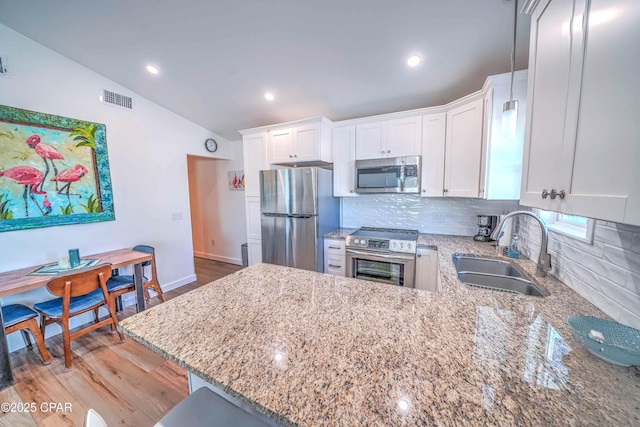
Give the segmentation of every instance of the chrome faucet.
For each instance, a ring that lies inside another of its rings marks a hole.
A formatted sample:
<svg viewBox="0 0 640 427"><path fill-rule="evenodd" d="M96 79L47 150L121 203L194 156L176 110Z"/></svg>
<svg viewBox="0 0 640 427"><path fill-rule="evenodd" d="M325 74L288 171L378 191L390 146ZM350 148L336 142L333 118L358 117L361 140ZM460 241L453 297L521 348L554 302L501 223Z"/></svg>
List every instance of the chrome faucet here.
<svg viewBox="0 0 640 427"><path fill-rule="evenodd" d="M546 226L542 220L535 214L529 211L513 211L504 216L504 217L495 228L490 237L494 240L498 240L502 234L506 222L513 217L519 215L527 215L533 217L539 224L541 231L541 242L539 258L537 263L536 276L543 277L551 270L551 257L548 251L548 231Z"/></svg>

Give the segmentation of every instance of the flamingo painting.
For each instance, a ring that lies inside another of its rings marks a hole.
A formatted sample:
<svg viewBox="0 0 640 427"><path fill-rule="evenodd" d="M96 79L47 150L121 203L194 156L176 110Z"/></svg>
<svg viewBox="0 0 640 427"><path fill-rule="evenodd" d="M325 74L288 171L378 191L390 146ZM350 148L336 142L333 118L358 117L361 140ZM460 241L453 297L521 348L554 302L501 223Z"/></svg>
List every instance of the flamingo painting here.
<svg viewBox="0 0 640 427"><path fill-rule="evenodd" d="M78 164L73 168L65 169L50 180L53 181L66 183L58 190L58 194L63 194L67 196L68 201L69 205L71 204L70 195L74 195L80 197L83 197L79 194L70 193L70 187L72 183L78 181L88 173L88 170L82 165Z"/></svg>
<svg viewBox="0 0 640 427"><path fill-rule="evenodd" d="M110 221L115 219L106 140L106 125L65 117L0 105L0 232L55 226Z"/></svg>
<svg viewBox="0 0 640 427"><path fill-rule="evenodd" d="M38 208L42 216L45 216L52 212L52 207L47 197L47 193L41 190L42 182L45 179L43 173L39 170L30 166L16 166L0 172L0 177L6 177L15 181L17 184L24 185L23 197L25 209L25 217L29 217L28 203L27 196L28 194ZM41 207L34 196L36 194L45 196Z"/></svg>
<svg viewBox="0 0 640 427"><path fill-rule="evenodd" d="M43 179L43 183L50 171L49 162L50 162L56 176L58 172L53 160L64 160L64 156L57 151L53 146L41 142L41 138L37 135L32 135L26 139L27 145L33 149L43 159L46 168ZM56 191L58 191L58 184L56 181ZM41 187L39 191L43 191Z"/></svg>

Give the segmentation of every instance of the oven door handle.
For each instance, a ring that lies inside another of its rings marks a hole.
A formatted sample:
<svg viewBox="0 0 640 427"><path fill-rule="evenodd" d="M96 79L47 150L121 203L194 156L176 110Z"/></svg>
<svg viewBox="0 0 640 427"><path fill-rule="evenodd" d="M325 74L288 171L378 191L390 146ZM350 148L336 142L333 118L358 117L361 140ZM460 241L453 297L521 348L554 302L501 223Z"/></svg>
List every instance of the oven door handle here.
<svg viewBox="0 0 640 427"><path fill-rule="evenodd" d="M366 252L348 249L346 251L347 254L357 255L361 255L366 256L372 258L380 258L392 260L411 261L415 261L415 256L398 254L389 255L372 252Z"/></svg>

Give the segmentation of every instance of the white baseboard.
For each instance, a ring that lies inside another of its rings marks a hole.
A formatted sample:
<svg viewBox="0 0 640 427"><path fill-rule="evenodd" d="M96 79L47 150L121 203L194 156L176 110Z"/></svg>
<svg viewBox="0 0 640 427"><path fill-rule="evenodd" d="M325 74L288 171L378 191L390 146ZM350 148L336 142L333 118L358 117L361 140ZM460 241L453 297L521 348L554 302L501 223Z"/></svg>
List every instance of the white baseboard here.
<svg viewBox="0 0 640 427"><path fill-rule="evenodd" d="M194 257L202 258L216 261L228 263L238 265L242 265L241 259L212 254L202 252L194 251Z"/></svg>

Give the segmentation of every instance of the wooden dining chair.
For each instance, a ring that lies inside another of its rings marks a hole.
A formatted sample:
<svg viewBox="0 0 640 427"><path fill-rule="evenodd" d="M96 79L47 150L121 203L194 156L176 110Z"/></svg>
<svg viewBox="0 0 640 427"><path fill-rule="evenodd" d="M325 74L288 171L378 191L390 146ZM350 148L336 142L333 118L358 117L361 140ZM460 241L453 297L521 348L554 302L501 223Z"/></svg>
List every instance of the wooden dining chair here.
<svg viewBox="0 0 640 427"><path fill-rule="evenodd" d="M155 250L152 246L144 245L138 245L131 248L135 251L147 253L152 255L152 259L142 263L142 268L150 266L151 274L150 279L143 275L143 283L145 298L148 302L149 298L148 289L153 288L157 295L160 302L164 302L164 296L157 279L157 275L155 259ZM112 276L107 282L107 287L110 297L110 303L115 310L116 298L130 292L135 291L134 279L134 275L120 275Z"/></svg>
<svg viewBox="0 0 640 427"><path fill-rule="evenodd" d="M6 335L17 331L21 331L25 339L28 349L32 351L32 346L28 331L33 335L35 341L45 365L49 364L51 360L37 321L38 313L32 309L22 304L11 304L1 308Z"/></svg>
<svg viewBox="0 0 640 427"><path fill-rule="evenodd" d="M60 298L58 298L33 305L34 309L42 314L41 331L44 337L47 324L57 323L63 327L63 335L65 359L65 365L66 369L71 369L71 351L70 342L79 337L102 326L111 325L115 328L118 320L114 310L108 305L109 297L106 285L107 281L111 275L112 267L110 263L97 266L70 273L57 275L48 281L46 285L49 292ZM70 318L94 310L104 305L109 311L109 316L103 320L96 319L96 322L76 331L71 334L69 322ZM122 333L118 332L120 339L124 341Z"/></svg>

